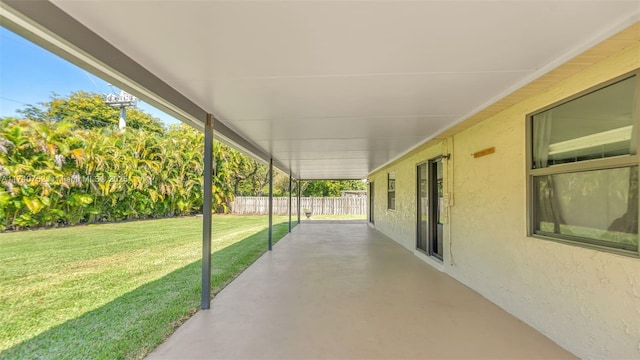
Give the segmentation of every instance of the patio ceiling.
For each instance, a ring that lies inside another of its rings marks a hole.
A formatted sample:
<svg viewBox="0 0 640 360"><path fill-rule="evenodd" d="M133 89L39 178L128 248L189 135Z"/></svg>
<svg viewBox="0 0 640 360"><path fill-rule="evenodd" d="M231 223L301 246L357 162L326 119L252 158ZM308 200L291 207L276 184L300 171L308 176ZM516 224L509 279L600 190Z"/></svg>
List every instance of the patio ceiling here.
<svg viewBox="0 0 640 360"><path fill-rule="evenodd" d="M77 1L53 0L53 4L40 1L4 1L26 18L100 63L80 59L70 51L51 49L116 81L140 97L201 128L205 111L216 115L216 130L224 139L264 159L272 157L280 169L302 179L358 179L461 122L637 20L640 9L639 1L228 1ZM99 67L114 69L115 76Z"/></svg>

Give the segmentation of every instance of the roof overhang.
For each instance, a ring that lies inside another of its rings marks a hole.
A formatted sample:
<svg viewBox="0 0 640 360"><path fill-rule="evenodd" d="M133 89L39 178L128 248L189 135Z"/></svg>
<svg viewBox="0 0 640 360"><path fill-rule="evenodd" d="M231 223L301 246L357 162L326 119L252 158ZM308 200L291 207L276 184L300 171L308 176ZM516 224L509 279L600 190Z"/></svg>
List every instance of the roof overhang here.
<svg viewBox="0 0 640 360"><path fill-rule="evenodd" d="M359 179L424 144L441 139L470 126L577 71L612 50L638 43L637 24L640 7L637 1L453 1L148 1L28 1L4 0L0 8L1 24L197 128L202 128L208 112L216 117L215 131L219 138L264 161L273 158L276 167L299 178ZM595 56L586 55L595 45L627 28Z"/></svg>
<svg viewBox="0 0 640 360"><path fill-rule="evenodd" d="M202 131L206 122L207 112L195 103L178 92L163 81L54 5L47 1L0 1L0 24L35 43L82 68L123 89L172 116ZM270 155L249 142L230 129L223 123L216 120L214 126L216 138L266 163L270 161ZM289 171L287 167L274 158L274 166L282 171Z"/></svg>

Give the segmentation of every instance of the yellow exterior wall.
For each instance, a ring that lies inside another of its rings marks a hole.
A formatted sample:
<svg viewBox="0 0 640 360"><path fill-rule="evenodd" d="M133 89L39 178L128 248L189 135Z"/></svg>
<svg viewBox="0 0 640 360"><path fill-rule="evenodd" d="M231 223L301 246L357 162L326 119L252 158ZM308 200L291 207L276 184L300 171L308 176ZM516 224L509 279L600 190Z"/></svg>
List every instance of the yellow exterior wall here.
<svg viewBox="0 0 640 360"><path fill-rule="evenodd" d="M611 56L544 91L536 94L477 124L434 145L424 146L369 176L375 185L375 228L423 258L427 258L415 251L416 231L416 164L450 151L452 158L446 162L445 191L451 193L454 203L448 210L448 218L445 227L444 261L440 263L430 259L425 260L473 289L540 331L563 347L582 358L640 359L640 259L534 238L527 236L525 123L527 114L618 76L640 68L640 45L635 45ZM387 182L386 177L389 170L396 173L396 211L386 210ZM496 153L474 159L472 153L494 146Z"/></svg>

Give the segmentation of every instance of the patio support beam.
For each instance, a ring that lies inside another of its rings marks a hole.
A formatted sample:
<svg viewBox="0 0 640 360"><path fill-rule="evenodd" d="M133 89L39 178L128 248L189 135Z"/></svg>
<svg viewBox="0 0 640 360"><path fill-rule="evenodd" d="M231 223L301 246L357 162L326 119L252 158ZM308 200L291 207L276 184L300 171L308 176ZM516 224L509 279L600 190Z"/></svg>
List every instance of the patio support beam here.
<svg viewBox="0 0 640 360"><path fill-rule="evenodd" d="M211 276L211 247L212 225L212 188L213 166L213 114L207 114L206 119L204 133L205 137L204 156L204 176L203 185L204 189L203 212L203 228L202 251L202 281L201 304L201 309L205 310L210 308Z"/></svg>
<svg viewBox="0 0 640 360"><path fill-rule="evenodd" d="M301 187L302 183L300 179L298 179L297 182L297 200L298 198L297 205L297 223L300 224L301 206Z"/></svg>
<svg viewBox="0 0 640 360"><path fill-rule="evenodd" d="M268 250L271 251L272 249L273 225L273 159L270 159L269 166L269 198L268 202L269 212L269 219L268 240Z"/></svg>
<svg viewBox="0 0 640 360"><path fill-rule="evenodd" d="M289 204L288 208L289 212L289 229L288 227L289 233L292 231L292 184L292 175L290 171L289 176Z"/></svg>

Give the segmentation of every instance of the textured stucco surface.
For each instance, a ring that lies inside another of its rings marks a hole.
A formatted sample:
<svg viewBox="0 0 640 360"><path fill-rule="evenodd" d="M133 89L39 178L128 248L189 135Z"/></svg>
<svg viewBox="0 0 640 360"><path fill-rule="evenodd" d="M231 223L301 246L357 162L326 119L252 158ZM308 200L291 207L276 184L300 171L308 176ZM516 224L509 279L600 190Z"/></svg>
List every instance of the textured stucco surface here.
<svg viewBox="0 0 640 360"><path fill-rule="evenodd" d="M640 46L634 46L589 68L557 86L535 95L491 118L432 147L423 149L371 175L376 187L376 228L410 250L415 249L416 217L416 164L448 151L452 153L445 174L446 191L452 194L454 205L448 209L448 223L445 227L445 259L439 268L537 329L563 347L582 358L640 359L640 259L629 257L528 237L526 226L526 201L525 126L526 114L640 67ZM386 211L386 175L388 171L396 171L397 211ZM472 153L495 146L495 154L473 159Z"/></svg>

